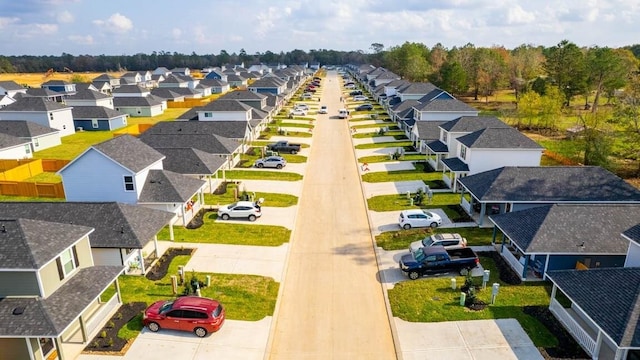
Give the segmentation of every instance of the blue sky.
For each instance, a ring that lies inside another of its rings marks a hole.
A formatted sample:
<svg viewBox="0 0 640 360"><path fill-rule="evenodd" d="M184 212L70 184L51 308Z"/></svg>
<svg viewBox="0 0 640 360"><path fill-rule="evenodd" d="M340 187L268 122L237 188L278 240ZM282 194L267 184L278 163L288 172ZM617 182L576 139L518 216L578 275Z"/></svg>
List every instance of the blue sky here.
<svg viewBox="0 0 640 360"><path fill-rule="evenodd" d="M60 55L64 52L74 55L114 55L144 53L158 51L205 54L217 54L222 50L239 53L242 48L251 55L257 52L322 49L370 51L371 43L381 43L387 48L409 41L422 43L430 47L439 42L448 48L472 43L478 46L502 45L510 49L522 44L553 46L565 38L581 46L603 46L616 47L640 43L640 0L449 0L443 1L415 0L183 0L0 0L0 55Z"/></svg>

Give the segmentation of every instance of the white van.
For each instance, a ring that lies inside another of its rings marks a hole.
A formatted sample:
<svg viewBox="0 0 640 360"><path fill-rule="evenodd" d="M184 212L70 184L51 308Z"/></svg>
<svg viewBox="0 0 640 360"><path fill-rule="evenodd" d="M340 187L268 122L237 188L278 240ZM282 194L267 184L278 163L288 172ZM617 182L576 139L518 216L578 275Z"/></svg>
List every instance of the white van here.
<svg viewBox="0 0 640 360"><path fill-rule="evenodd" d="M347 109L340 109L339 112L339 118L342 119L346 119L348 117L349 113Z"/></svg>

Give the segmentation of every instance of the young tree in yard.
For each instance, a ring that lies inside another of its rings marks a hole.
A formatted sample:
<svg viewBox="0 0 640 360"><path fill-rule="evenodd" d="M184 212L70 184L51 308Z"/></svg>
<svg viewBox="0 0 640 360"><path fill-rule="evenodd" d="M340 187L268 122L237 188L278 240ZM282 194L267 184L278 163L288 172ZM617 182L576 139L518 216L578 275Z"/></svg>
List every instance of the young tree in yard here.
<svg viewBox="0 0 640 360"><path fill-rule="evenodd" d="M524 127L530 129L533 127L533 120L538 117L540 107L541 97L538 93L533 91L529 91L520 96L520 98L518 101L518 106L516 112L517 123L516 128L521 129Z"/></svg>
<svg viewBox="0 0 640 360"><path fill-rule="evenodd" d="M576 45L567 40L563 40L556 46L546 49L547 56L544 68L553 83L565 95L565 105L569 106L574 95L583 94L586 87L586 64L584 55L581 49Z"/></svg>
<svg viewBox="0 0 640 360"><path fill-rule="evenodd" d="M485 96L486 102L488 102L488 96L493 94L494 91L506 85L507 73L506 59L508 58L508 53L503 47L493 47L491 48L478 48L475 54L477 71L476 69L476 94L479 92Z"/></svg>
<svg viewBox="0 0 640 360"><path fill-rule="evenodd" d="M636 163L635 170L635 176L640 176L640 75L634 74L630 79L628 84L622 96L620 96L614 110L612 122L621 128L618 134L620 156L626 159L632 160Z"/></svg>
<svg viewBox="0 0 640 360"><path fill-rule="evenodd" d="M617 52L612 49L605 47L594 47L587 50L586 58L588 75L587 80L587 95L590 91L595 90L595 98L591 109L593 113L597 112L599 100L602 92L606 87L611 88L622 88L628 76L634 69L630 68L620 52ZM586 100L588 105L588 96L586 96Z"/></svg>
<svg viewBox="0 0 640 360"><path fill-rule="evenodd" d="M583 135L584 143L584 156L583 161L584 165L593 165L602 167L613 171L614 165L610 158L612 151L612 140L609 135L609 131L605 128L606 124L606 114L602 113L589 113L579 116L580 121L584 127Z"/></svg>
<svg viewBox="0 0 640 360"><path fill-rule="evenodd" d="M540 127L546 129L553 131L557 129L556 120L561 118L564 104L564 95L555 87L548 87L545 91L545 95L541 96L540 107Z"/></svg>

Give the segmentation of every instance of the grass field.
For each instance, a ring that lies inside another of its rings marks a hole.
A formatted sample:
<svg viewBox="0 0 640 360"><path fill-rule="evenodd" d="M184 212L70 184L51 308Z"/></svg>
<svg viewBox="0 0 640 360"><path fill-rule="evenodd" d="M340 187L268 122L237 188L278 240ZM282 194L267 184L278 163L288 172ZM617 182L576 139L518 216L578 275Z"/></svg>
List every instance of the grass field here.
<svg viewBox="0 0 640 360"><path fill-rule="evenodd" d="M80 73L58 72L54 72L49 76L47 76L43 73L6 73L0 74L0 81L14 81L21 85L26 85L30 87L39 87L44 82L51 80L62 80L70 82L74 76L83 78L86 82L90 82L94 78L104 73ZM123 73L118 72L110 74L118 78Z"/></svg>

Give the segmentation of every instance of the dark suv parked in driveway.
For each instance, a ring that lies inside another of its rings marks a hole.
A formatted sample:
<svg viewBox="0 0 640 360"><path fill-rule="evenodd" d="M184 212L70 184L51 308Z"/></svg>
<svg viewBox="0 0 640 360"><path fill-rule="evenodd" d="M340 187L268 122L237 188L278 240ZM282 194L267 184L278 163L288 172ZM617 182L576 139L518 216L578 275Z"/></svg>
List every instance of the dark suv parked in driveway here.
<svg viewBox="0 0 640 360"><path fill-rule="evenodd" d="M356 111L368 111L373 110L373 105L369 104L363 104L361 105L356 107L355 110Z"/></svg>
<svg viewBox="0 0 640 360"><path fill-rule="evenodd" d="M356 90L352 91L349 93L351 96L358 95L363 95L363 92L360 90Z"/></svg>

